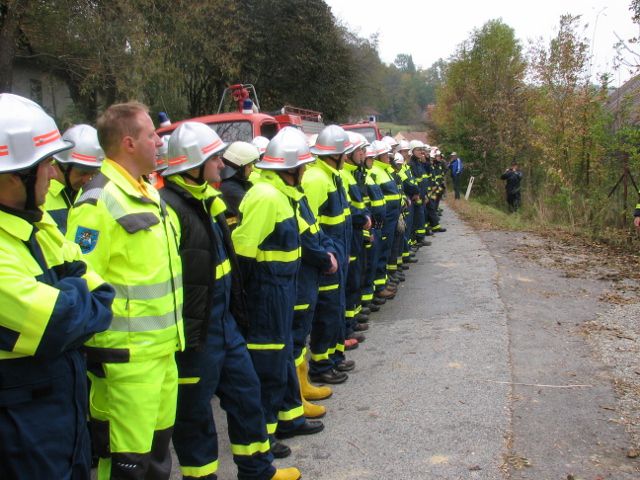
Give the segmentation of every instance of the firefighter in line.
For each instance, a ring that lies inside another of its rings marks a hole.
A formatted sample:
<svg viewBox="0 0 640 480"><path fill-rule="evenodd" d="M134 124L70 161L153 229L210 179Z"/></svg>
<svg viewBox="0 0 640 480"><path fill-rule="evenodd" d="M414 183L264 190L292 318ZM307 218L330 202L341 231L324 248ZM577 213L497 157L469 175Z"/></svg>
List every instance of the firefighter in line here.
<svg viewBox="0 0 640 480"><path fill-rule="evenodd" d="M446 191L446 184L445 180L448 167L444 160L443 155L437 147L432 147L432 151L431 153L437 175L439 189L436 201L436 209L439 216L442 216L443 211L440 205L441 200L444 196Z"/></svg>
<svg viewBox="0 0 640 480"><path fill-rule="evenodd" d="M430 154L430 146L426 145L423 154L422 160L424 169L423 180L425 184L426 191L425 202L425 211L426 221L425 228L428 233L446 232L446 229L441 226L437 208L437 204L439 189L438 182Z"/></svg>
<svg viewBox="0 0 640 480"><path fill-rule="evenodd" d="M271 140L261 161L255 164L261 173L240 204L240 220L232 234L233 244L238 258L247 297L247 315L250 320L246 335L247 345L261 384L261 399L269 436L275 435L278 428L280 438L317 433L325 427L320 421L306 420L301 402L296 405L294 401L299 392L293 356L292 324L296 294L296 280L300 263L300 228L298 220L298 203L303 194L298 190L304 165L313 161L303 134L295 129L284 128ZM288 447L272 438L272 452L277 457L283 457L291 453ZM289 404L285 407L285 396Z"/></svg>
<svg viewBox="0 0 640 480"><path fill-rule="evenodd" d="M247 318L238 266L224 212L226 208L220 194L209 184L220 181L224 167L223 158L233 157L238 150L237 142L228 147L208 125L197 122L185 122L174 131L169 142L170 166L164 171L165 185L159 194L168 205L179 235L179 249L182 262L184 298L183 313L185 329L185 351L176 353L179 377L178 401L173 441L184 479L215 479L218 465L218 443L211 403L214 394L220 398L220 404L227 414L227 422L232 454L237 465L239 479L297 479L301 474L296 468L277 470L271 465L273 459L260 400L260 384L238 324L247 324ZM257 158L258 152L251 144L245 144Z"/></svg>
<svg viewBox="0 0 640 480"><path fill-rule="evenodd" d="M389 288L385 288L381 290L375 291L375 285L376 269L383 244L381 239L384 222L386 214L386 204L383 192L380 187L375 181L372 172L373 165L377 152L372 144L366 147L364 164L366 171L365 183L367 190L366 200L365 202L371 214L372 222L369 241L370 248L367 249L367 256L363 280L362 295L363 304L372 311L376 311L379 307L385 303L387 298L392 298L395 294L395 290Z"/></svg>
<svg viewBox="0 0 640 480"><path fill-rule="evenodd" d="M54 155L55 162L53 166L55 174L52 179L45 203L44 208L55 221L62 233L66 234L68 213L82 187L86 183L98 172L104 158L104 153L98 142L97 131L91 126L82 124L69 128L62 136L63 140L73 143L74 147Z"/></svg>
<svg viewBox="0 0 640 480"><path fill-rule="evenodd" d="M0 316L0 479L35 478L88 480L90 476L90 445L86 421L87 411L87 390L85 361L80 349L85 341L108 328L112 318L111 307L115 292L83 259L77 245L66 240L49 214L42 210L50 180L53 176L52 156L73 148L73 143L62 138L52 118L37 104L20 96L4 93L0 97L0 267L4 281L0 290L0 302L3 307Z"/></svg>
<svg viewBox="0 0 640 480"><path fill-rule="evenodd" d="M365 156L367 141L365 137L355 132L348 132L348 136L352 146L352 151L347 154L345 162L340 174L347 189L352 221L352 233L350 243L349 263L345 288L346 310L346 339L355 339L360 343L364 340L364 336L361 332L368 329L368 317L360 315L362 308L361 302L363 269L364 265L364 232L371 229L371 217L363 198L364 178L362 167ZM356 318L362 320L357 322Z"/></svg>
<svg viewBox="0 0 640 480"><path fill-rule="evenodd" d="M403 160L401 163L398 174L402 182L402 187L407 199L408 205L406 209L405 220L406 226L404 236L404 245L402 257L403 263L403 268L406 269L408 263L416 263L415 253L411 249L415 244L413 237L414 227L415 207L415 203L420 200L418 183L409 164L410 156L410 144L405 140L401 140L397 149Z"/></svg>
<svg viewBox="0 0 640 480"><path fill-rule="evenodd" d="M396 152L392 158L391 164L393 168L391 175L396 183L399 192L401 196L401 208L391 252L391 263L394 267L388 273L390 279L399 283L406 281L403 271L404 259L403 255L405 247L409 248L405 241L405 232L407 227L406 220L410 206L410 201L404 190L403 179L401 175L404 164L404 158L400 153Z"/></svg>
<svg viewBox="0 0 640 480"><path fill-rule="evenodd" d="M381 231L381 242L380 253L375 270L375 294L389 300L395 297L398 281L388 277L388 273L394 273L397 269L396 261L392 257L392 249L401 210L401 195L392 176L393 168L390 163L390 148L386 142L380 141L373 141L372 146L376 153L370 175L383 193L386 207L384 222ZM391 291L391 295L384 294Z"/></svg>
<svg viewBox="0 0 640 480"><path fill-rule="evenodd" d="M340 384L348 379L347 372L355 369L355 362L344 357L346 299L345 292L352 227L346 189L340 174L346 155L353 148L345 130L336 125L329 125L322 130L310 152L318 157L316 162L305 171L302 180L302 185L312 211L324 233L330 237L333 242L337 256L338 269L334 274L321 276L317 302L313 318L310 341L311 358L309 370L311 380L318 383Z"/></svg>
<svg viewBox="0 0 640 480"><path fill-rule="evenodd" d="M426 219L425 203L426 199L426 183L424 177L424 164L422 160L424 153L424 144L418 140L412 140L409 144L410 149L409 152L410 158L408 163L418 188L418 197L413 203L413 216L412 237L414 245L417 249L431 244L424 238L428 235L425 227Z"/></svg>
<svg viewBox="0 0 640 480"><path fill-rule="evenodd" d="M310 207L306 196L301 196L299 203L299 212L301 251L301 264L297 280L296 291L296 303L294 307L293 332L293 354L297 372L304 412L306 418L320 418L326 414L326 408L321 405L311 403L311 401L327 399L333 392L329 386L314 386L309 379L309 367L307 357L307 340L310 334L319 291L320 279L322 275L332 275L336 273L338 266L336 258L337 254L333 241L322 231Z"/></svg>
<svg viewBox="0 0 640 480"><path fill-rule="evenodd" d="M260 156L259 148L250 143L241 141L237 141L230 144L223 153L222 160L224 163L224 168L220 175L221 182L219 188L226 206L225 216L228 224L231 229L235 228L238 220L239 206L244 196L251 186L249 178L253 170L253 164L259 160Z"/></svg>
<svg viewBox="0 0 640 480"><path fill-rule="evenodd" d="M120 478L135 479L168 479L171 471L170 441L175 419L178 383L175 352L184 349L182 310L182 272L175 226L171 223L166 208L157 191L143 178L155 170L157 149L162 145L145 105L136 102L111 105L98 117L97 126L99 142L106 155L99 174L85 185L69 215L67 236L79 245L87 262L115 288L116 294L113 306L113 320L108 330L95 335L85 346L91 383L90 418L94 451L99 456L98 479Z"/></svg>

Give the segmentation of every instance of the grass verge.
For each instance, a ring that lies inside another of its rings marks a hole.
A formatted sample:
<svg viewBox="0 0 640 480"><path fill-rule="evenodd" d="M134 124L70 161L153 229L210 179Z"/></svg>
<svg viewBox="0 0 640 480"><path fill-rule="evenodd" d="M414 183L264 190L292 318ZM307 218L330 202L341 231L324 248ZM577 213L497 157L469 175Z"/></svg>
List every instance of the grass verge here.
<svg viewBox="0 0 640 480"><path fill-rule="evenodd" d="M553 238L563 241L575 241L585 244L598 244L620 254L632 254L637 255L640 250L640 235L633 227L631 218L629 221L630 225L628 229L607 228L590 228L552 223L540 219L533 210L524 209L520 212L511 214L503 210L476 200L455 200L448 196L447 205L452 209L465 221L477 229L486 230L526 231Z"/></svg>
<svg viewBox="0 0 640 480"><path fill-rule="evenodd" d="M396 124L388 122L378 122L378 126L382 134L385 135L390 131L392 136L394 136L398 133L402 131L406 132L409 131L424 131L426 127L422 126L423 127L412 125L404 125Z"/></svg>

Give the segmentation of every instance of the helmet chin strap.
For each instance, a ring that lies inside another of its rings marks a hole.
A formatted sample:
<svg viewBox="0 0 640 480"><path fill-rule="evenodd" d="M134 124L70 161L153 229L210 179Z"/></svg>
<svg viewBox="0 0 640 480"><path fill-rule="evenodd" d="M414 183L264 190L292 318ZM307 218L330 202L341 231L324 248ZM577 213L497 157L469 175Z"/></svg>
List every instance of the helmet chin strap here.
<svg viewBox="0 0 640 480"><path fill-rule="evenodd" d="M196 177L190 174L185 171L185 172L180 173L181 176L190 180L196 184L199 185L206 183L204 176L205 164L203 163L200 167L198 171L198 176Z"/></svg>
<svg viewBox="0 0 640 480"><path fill-rule="evenodd" d="M276 171L285 181L287 184L286 179L288 178L291 182L291 186L297 187L301 185L302 177L304 168L298 168Z"/></svg>
<svg viewBox="0 0 640 480"><path fill-rule="evenodd" d="M29 169L16 173L20 179L25 187L26 193L26 199L25 206L24 210L29 211L33 211L37 210L35 190L35 186L37 181L38 166L37 165Z"/></svg>
<svg viewBox="0 0 640 480"><path fill-rule="evenodd" d="M63 174L65 187L64 190L67 195L69 202L72 203L74 199L78 192L74 190L71 184L70 177L71 169L73 168L72 165L65 165L61 163L57 163L58 167Z"/></svg>

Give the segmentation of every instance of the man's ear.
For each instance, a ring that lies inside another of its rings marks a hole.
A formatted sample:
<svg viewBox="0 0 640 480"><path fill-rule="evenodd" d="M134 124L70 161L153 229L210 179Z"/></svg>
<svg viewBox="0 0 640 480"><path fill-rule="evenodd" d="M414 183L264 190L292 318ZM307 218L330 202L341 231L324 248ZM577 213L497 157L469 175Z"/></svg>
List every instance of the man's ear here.
<svg viewBox="0 0 640 480"><path fill-rule="evenodd" d="M120 143L121 150L129 154L135 151L135 141L133 137L131 136L126 136L124 137L123 137Z"/></svg>

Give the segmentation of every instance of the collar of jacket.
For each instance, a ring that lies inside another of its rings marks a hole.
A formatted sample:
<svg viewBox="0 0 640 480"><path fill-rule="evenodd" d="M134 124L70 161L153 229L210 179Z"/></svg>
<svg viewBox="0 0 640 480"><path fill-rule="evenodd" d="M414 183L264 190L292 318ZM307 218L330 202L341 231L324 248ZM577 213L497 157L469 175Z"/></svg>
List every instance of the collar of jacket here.
<svg viewBox="0 0 640 480"><path fill-rule="evenodd" d="M42 223L56 225L49 215L41 210L33 211L25 211L17 210L0 204L0 228L4 230L11 235L23 241L28 241L33 231L35 224Z"/></svg>
<svg viewBox="0 0 640 480"><path fill-rule="evenodd" d="M160 198L157 190L147 183L140 179L136 180L121 166L111 159L106 158L101 167L101 172L115 184L125 193L130 196L139 199L146 203L150 200L160 206Z"/></svg>
<svg viewBox="0 0 640 480"><path fill-rule="evenodd" d="M269 170L261 170L260 176L253 183L258 183L262 182L269 183L285 195L293 200L298 201L302 198L304 194L299 191L296 187L287 185L284 181L275 171Z"/></svg>
<svg viewBox="0 0 640 480"><path fill-rule="evenodd" d="M173 184L183 191L185 195L188 195L196 200L201 201L210 214L214 217L222 213L226 210L226 205L221 197L221 193L215 189L206 182L200 185L195 185L187 183L183 176L175 174L164 179L169 182L168 184Z"/></svg>
<svg viewBox="0 0 640 480"><path fill-rule="evenodd" d="M389 173L393 172L393 168L391 165L376 159L375 161L374 159L373 165Z"/></svg>
<svg viewBox="0 0 640 480"><path fill-rule="evenodd" d="M318 157L316 161L311 165L310 164L309 168L318 168L322 170L323 170L331 175L338 177L340 176L340 174L338 170L332 167L327 163L323 161L321 157Z"/></svg>
<svg viewBox="0 0 640 480"><path fill-rule="evenodd" d="M48 188L48 193L53 196L58 196L62 191L65 187L65 185L59 181L57 179L53 178L50 183L49 190Z"/></svg>
<svg viewBox="0 0 640 480"><path fill-rule="evenodd" d="M165 179L177 185L181 188L186 191L190 194L195 198L199 200L205 200L213 196L215 196L220 193L215 191L208 183L204 182L203 184L197 185L187 183L185 179L181 175L175 174L177 175L171 175Z"/></svg>
<svg viewBox="0 0 640 480"><path fill-rule="evenodd" d="M343 170L347 171L353 175L360 167L357 165L355 165L345 162L343 166Z"/></svg>

